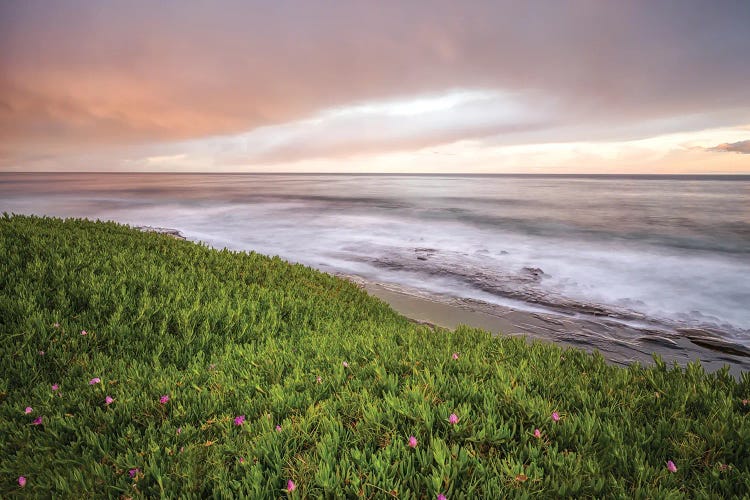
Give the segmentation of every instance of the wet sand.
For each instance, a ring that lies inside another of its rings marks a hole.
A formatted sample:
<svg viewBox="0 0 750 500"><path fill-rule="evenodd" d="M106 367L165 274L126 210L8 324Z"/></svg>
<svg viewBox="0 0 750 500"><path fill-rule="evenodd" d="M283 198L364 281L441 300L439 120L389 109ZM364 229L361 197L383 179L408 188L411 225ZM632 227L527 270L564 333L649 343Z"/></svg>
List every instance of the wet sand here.
<svg viewBox="0 0 750 500"><path fill-rule="evenodd" d="M358 284L370 294L386 302L395 310L413 321L453 329L461 324L486 330L496 334L524 336L530 341L537 340L552 342L565 346L584 349L589 352L597 350L610 362L623 366L638 362L645 365L654 364L652 353L658 354L669 364L676 362L680 367L698 359L706 370L712 372L728 365L733 376L739 377L741 373L750 371L750 357L745 349L735 350L711 337L710 332L676 332L658 331L626 325L604 318L530 312L474 301L467 301L442 297L430 297L389 284L368 282L356 277L344 276Z"/></svg>

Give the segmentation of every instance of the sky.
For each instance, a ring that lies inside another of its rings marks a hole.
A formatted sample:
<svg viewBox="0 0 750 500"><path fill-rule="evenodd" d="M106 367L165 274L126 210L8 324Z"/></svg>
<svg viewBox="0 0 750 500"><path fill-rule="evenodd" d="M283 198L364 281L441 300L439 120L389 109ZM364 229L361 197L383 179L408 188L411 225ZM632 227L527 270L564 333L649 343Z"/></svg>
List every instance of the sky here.
<svg viewBox="0 0 750 500"><path fill-rule="evenodd" d="M388 0L212 1L4 0L0 10L0 171L372 172L535 173L750 173L750 0L628 0L492 1Z"/></svg>

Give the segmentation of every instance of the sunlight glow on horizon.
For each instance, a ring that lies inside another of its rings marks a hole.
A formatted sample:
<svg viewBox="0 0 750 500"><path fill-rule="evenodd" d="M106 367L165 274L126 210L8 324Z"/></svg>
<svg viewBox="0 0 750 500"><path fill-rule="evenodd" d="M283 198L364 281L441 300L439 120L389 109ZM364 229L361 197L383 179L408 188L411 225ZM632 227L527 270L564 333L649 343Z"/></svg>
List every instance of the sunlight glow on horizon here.
<svg viewBox="0 0 750 500"><path fill-rule="evenodd" d="M175 144L173 154L128 161L127 169L156 166L175 171L199 171L210 162L214 171L323 172L420 172L513 173L523 171L539 173L655 173L750 173L750 155L709 152L710 148L722 142L738 142L748 137L750 125L671 133L626 140L533 142L494 145L492 137L460 138L439 144L419 145L417 136L414 147L388 149L390 138L388 131L400 127L399 136L407 136L411 133L433 133L443 125L477 121L475 104L480 104L482 113L497 120L494 125L506 120L522 122L529 115L536 115L529 106L505 94L482 91L458 90L436 96L417 96L413 99L374 101L323 111L312 117L295 122L266 127L241 134ZM347 148L347 141L338 142L342 137L353 143L383 143L385 151L369 150L360 152L358 147ZM376 132L367 127L373 121L386 127L386 132ZM403 119L408 116L411 128L405 130ZM363 132L367 137L363 140L351 130ZM461 113L469 114L467 121Z"/></svg>

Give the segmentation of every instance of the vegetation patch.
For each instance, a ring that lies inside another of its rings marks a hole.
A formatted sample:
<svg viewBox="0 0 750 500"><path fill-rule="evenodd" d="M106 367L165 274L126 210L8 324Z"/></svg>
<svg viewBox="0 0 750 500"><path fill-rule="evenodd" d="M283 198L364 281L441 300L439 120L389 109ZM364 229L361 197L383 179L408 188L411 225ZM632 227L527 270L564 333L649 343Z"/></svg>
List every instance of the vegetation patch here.
<svg viewBox="0 0 750 500"><path fill-rule="evenodd" d="M707 375L697 362L683 370L658 361L650 368L609 366L601 356L462 327L454 331L415 325L350 283L306 267L257 254L225 251L111 223L4 215L0 225L0 496L63 496L277 497L462 498L523 496L666 497L742 497L750 493L750 375L734 379L725 371Z"/></svg>

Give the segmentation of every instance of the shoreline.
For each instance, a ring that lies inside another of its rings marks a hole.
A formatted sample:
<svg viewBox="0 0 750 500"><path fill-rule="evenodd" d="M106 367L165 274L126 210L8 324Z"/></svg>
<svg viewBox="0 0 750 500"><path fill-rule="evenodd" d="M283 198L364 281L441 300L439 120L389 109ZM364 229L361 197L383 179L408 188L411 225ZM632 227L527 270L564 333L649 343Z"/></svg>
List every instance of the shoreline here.
<svg viewBox="0 0 750 500"><path fill-rule="evenodd" d="M709 372L718 371L728 364L731 375L739 377L742 372L750 372L750 357L714 341L709 337L697 335L691 338L686 335L640 329L603 318L597 319L531 312L477 301L464 301L457 299L440 299L406 291L395 285L368 281L356 276L336 274L336 276L352 281L369 294L384 301L400 314L417 323L446 328L453 330L460 324L489 331L494 335L522 336L531 341L551 342L566 347L582 349L590 353L596 350L610 363L627 367L636 361L646 366L654 365L653 354L658 354L669 366L674 362L684 368L687 363L697 361Z"/></svg>
<svg viewBox="0 0 750 500"><path fill-rule="evenodd" d="M684 329L674 332L624 323L614 318L529 311L479 301L431 295L419 290L409 290L396 284L375 282L361 277L329 270L316 269L354 283L369 294L385 302L397 312L413 322L450 329L463 325L485 330L495 335L523 336L529 341L551 342L565 347L582 349L590 353L597 351L609 362L621 366L628 366L636 362L649 366L654 364L653 355L657 354L669 365L675 363L684 368L688 362L699 361L708 372L718 371L728 364L730 374L738 378L743 372L750 372L750 349L730 344L707 331ZM159 233L178 239L196 242L177 229L141 225L133 227L142 231Z"/></svg>

